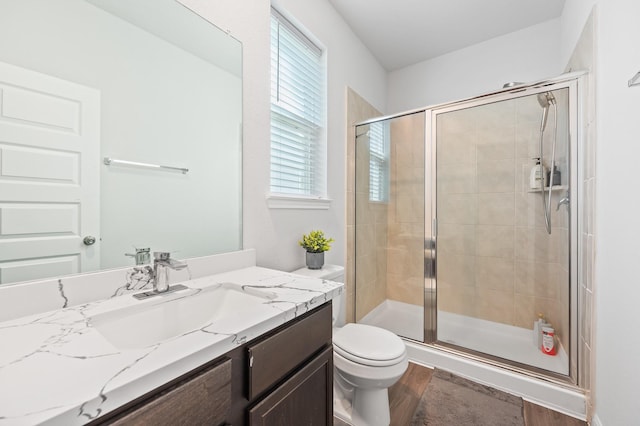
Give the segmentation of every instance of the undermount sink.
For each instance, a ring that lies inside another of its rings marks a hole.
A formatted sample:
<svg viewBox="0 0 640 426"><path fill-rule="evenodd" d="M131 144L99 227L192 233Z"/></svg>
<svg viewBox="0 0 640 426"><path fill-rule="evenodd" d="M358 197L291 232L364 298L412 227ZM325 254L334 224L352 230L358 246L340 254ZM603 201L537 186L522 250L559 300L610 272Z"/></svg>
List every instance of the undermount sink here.
<svg viewBox="0 0 640 426"><path fill-rule="evenodd" d="M255 289L243 290L241 286L229 283L225 283L202 289L190 288L166 294L161 294L148 299L143 304L131 306L91 317L90 322L111 344L120 349L135 349L147 347L206 327L214 332L216 324L226 324L227 329L231 322L241 319L249 312L255 312L261 309L269 309L263 304L276 296L272 293Z"/></svg>

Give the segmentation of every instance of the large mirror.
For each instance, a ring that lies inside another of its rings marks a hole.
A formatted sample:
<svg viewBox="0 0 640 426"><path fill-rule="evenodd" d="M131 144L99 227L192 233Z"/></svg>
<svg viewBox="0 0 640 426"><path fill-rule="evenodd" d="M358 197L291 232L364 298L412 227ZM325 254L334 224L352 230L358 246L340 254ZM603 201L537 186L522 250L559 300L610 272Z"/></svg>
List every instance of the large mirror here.
<svg viewBox="0 0 640 426"><path fill-rule="evenodd" d="M134 265L136 250L170 251L179 259L241 249L241 151L242 107L241 44L175 0L0 0L0 284Z"/></svg>

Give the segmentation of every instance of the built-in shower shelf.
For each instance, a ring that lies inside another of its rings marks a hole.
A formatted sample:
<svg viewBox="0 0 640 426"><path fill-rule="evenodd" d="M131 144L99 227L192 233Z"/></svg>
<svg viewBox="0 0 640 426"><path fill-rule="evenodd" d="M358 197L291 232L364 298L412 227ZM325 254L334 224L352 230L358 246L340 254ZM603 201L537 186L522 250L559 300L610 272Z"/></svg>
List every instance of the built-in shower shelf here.
<svg viewBox="0 0 640 426"><path fill-rule="evenodd" d="M553 192L565 190L569 189L567 185L553 185L550 190ZM540 189L529 189L528 192L531 193L540 193L543 191ZM549 191L549 187L544 187L545 191Z"/></svg>

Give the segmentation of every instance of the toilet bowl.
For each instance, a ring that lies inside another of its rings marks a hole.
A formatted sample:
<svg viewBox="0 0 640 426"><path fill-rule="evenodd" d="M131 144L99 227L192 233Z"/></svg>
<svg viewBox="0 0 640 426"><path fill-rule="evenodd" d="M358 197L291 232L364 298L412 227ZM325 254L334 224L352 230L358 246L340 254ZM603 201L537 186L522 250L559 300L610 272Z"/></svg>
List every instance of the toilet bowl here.
<svg viewBox="0 0 640 426"><path fill-rule="evenodd" d="M333 334L334 356L334 415L356 426L387 426L390 422L388 388L397 382L408 368L408 358L405 345L399 337L389 331L377 327L350 323L341 328L334 328Z"/></svg>
<svg viewBox="0 0 640 426"><path fill-rule="evenodd" d="M384 329L368 325L351 323L344 325L345 291L339 297L333 299L333 334L332 338L334 349L334 415L349 424L356 426L387 426L390 422L388 388L398 381L408 367L408 358L405 344L396 334ZM293 273L342 282L343 276L343 268L335 265L325 265L321 270L300 269Z"/></svg>

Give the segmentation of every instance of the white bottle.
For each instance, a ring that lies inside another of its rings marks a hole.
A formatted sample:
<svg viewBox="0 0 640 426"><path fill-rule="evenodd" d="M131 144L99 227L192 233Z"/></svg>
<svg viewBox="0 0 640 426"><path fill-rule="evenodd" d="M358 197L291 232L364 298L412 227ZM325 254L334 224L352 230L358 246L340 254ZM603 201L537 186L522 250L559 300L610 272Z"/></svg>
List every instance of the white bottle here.
<svg viewBox="0 0 640 426"><path fill-rule="evenodd" d="M532 340L533 346L540 350L541 343L542 333L542 328L547 324L543 317L542 313L538 313L538 319L534 322Z"/></svg>
<svg viewBox="0 0 640 426"><path fill-rule="evenodd" d="M533 159L536 160L536 164L532 168L530 174L530 189L535 190L540 190L543 188L544 182L546 175L546 168L541 164L539 156Z"/></svg>
<svg viewBox="0 0 640 426"><path fill-rule="evenodd" d="M538 339L537 346L538 350L542 350L543 336L544 336L543 329L551 326L552 325L543 319L539 320L541 321L539 325Z"/></svg>

